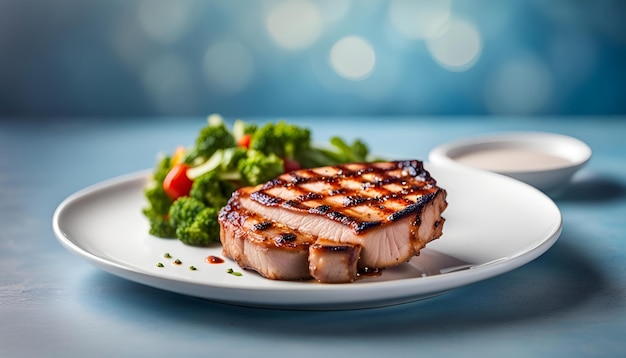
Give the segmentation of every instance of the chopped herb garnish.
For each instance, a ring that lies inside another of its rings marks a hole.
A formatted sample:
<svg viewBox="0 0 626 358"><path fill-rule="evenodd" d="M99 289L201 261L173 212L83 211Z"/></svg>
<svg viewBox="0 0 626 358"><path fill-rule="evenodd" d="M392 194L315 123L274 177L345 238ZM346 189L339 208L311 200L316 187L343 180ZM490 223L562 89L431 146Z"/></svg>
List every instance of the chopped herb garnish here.
<svg viewBox="0 0 626 358"><path fill-rule="evenodd" d="M163 257L169 259L173 257L169 254L171 253L165 253L163 256Z"/></svg>
<svg viewBox="0 0 626 358"><path fill-rule="evenodd" d="M159 267L164 267L163 263L159 262L159 264L158 262L156 266Z"/></svg>
<svg viewBox="0 0 626 358"><path fill-rule="evenodd" d="M190 266L189 269L189 270L194 271L198 269L194 266Z"/></svg>
<svg viewBox="0 0 626 358"><path fill-rule="evenodd" d="M177 258L174 262L174 264L180 265L181 263L182 265L182 261L178 259Z"/></svg>
<svg viewBox="0 0 626 358"><path fill-rule="evenodd" d="M231 268L230 268L225 271L229 274L236 276L242 276L242 273L240 272L235 271Z"/></svg>

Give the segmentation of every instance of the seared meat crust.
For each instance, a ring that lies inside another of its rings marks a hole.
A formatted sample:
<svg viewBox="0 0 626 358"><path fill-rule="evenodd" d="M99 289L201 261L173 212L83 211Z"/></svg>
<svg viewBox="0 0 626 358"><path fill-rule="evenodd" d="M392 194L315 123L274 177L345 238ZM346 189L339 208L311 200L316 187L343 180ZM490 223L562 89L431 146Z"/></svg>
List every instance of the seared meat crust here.
<svg viewBox="0 0 626 358"><path fill-rule="evenodd" d="M429 242L441 236L445 219L441 215L447 206L445 190L439 187L419 160L376 163L359 163L300 170L284 174L264 185L239 189L234 193L227 206L220 214L224 255L232 258L244 267L253 268L269 278L292 277L292 273L270 274L263 268L273 265L265 261L275 258L273 253L263 260L259 243L269 240L267 232L261 235L248 222L269 222L272 226L296 236L293 247L274 245L276 249L265 252L299 252L299 259L292 262L303 262L303 256L307 256L305 267L309 268L309 274L322 282L350 282L356 277L356 268L378 269L398 265L416 255ZM237 247L257 245L253 259L245 258L247 253ZM300 263L292 271L302 274L303 270ZM291 265L273 263L283 269ZM331 266L320 262L334 262Z"/></svg>

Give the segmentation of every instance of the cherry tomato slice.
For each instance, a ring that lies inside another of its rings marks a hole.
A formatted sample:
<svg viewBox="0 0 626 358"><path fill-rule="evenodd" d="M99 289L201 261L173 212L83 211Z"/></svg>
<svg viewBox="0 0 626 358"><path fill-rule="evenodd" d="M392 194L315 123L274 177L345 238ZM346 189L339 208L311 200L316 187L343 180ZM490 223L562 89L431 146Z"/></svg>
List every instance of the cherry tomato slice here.
<svg viewBox="0 0 626 358"><path fill-rule="evenodd" d="M245 134L247 135L243 135L237 142L237 144L239 147L243 147L247 149L249 148L251 142L251 138L252 138L250 134Z"/></svg>
<svg viewBox="0 0 626 358"><path fill-rule="evenodd" d="M285 173L300 169L301 169L301 166L299 162L293 159L288 158L284 158L283 161L284 171Z"/></svg>
<svg viewBox="0 0 626 358"><path fill-rule="evenodd" d="M166 193L171 199L175 200L180 197L189 195L193 181L187 177L187 171L189 167L185 164L175 164L165 178L163 184L163 188Z"/></svg>

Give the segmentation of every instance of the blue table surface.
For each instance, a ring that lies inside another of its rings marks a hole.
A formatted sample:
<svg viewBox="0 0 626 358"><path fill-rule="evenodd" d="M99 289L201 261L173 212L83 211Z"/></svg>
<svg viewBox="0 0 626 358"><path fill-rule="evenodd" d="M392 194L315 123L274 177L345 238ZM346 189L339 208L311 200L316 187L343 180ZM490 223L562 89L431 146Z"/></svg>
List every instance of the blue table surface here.
<svg viewBox="0 0 626 358"><path fill-rule="evenodd" d="M53 235L51 224L53 211L63 199L86 186L119 175L151 167L159 151L171 151L178 145L192 143L205 118L50 119L44 120L0 118L0 357L163 357L215 356L224 357L309 357L342 356L365 357L447 356L462 357L625 357L626 352L626 117L525 118L471 117L286 118L295 123L310 127L320 143L337 133L349 139L363 137L375 153L395 158L426 158L430 149L443 142L481 133L526 130L557 132L580 138L593 148L593 158L563 195L554 199L564 215L564 231L555 245L538 259L509 273L418 302L374 309L339 311L297 311L258 309L233 306L167 292L131 282L101 271L62 248Z"/></svg>

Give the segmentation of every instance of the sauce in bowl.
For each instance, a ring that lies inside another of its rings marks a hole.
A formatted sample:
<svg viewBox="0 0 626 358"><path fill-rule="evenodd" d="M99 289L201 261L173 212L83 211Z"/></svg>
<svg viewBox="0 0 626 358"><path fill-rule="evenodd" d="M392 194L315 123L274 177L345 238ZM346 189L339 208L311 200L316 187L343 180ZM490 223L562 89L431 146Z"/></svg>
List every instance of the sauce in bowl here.
<svg viewBox="0 0 626 358"><path fill-rule="evenodd" d="M513 172L526 171L549 170L564 167L572 164L571 161L563 157L542 151L518 148L495 148L493 149L486 149L467 152L453 158L456 161L462 164L481 169L498 172Z"/></svg>

